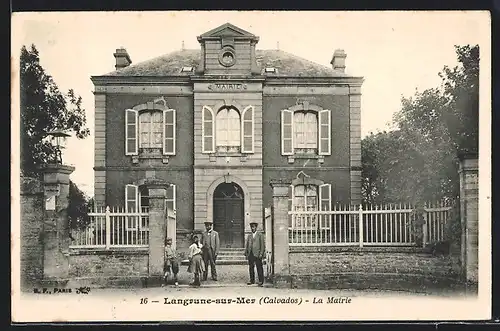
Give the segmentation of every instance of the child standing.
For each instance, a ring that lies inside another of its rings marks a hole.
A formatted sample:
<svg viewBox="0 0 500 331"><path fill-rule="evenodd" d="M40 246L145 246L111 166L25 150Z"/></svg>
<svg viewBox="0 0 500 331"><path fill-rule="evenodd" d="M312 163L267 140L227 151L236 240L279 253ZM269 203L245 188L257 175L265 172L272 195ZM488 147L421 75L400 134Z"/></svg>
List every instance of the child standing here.
<svg viewBox="0 0 500 331"><path fill-rule="evenodd" d="M201 248L202 246L199 242L199 238L195 235L193 238L193 242L189 249L189 255L188 253L189 263L188 272L195 274L194 275L194 281L189 285L194 286L200 286L200 276L204 271L204 266L202 256L202 252Z"/></svg>
<svg viewBox="0 0 500 331"><path fill-rule="evenodd" d="M172 238L167 238L165 247L164 256L164 282L163 286L167 285L168 279L171 273L173 273L173 279L175 283L175 286L178 286L178 282L177 275L179 271L179 265L177 259L177 255L176 251L172 246Z"/></svg>

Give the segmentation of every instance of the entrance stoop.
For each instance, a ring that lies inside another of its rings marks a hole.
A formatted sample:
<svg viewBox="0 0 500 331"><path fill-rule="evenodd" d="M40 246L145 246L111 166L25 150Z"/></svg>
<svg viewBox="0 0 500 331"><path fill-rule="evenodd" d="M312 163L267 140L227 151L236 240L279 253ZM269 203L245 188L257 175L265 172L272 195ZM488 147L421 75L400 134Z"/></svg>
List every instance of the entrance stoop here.
<svg viewBox="0 0 500 331"><path fill-rule="evenodd" d="M248 263L244 254L244 248L221 248L218 255L216 263L220 265L237 265L246 264Z"/></svg>
<svg viewBox="0 0 500 331"><path fill-rule="evenodd" d="M218 255L216 263L218 265L244 265L249 264L244 254L244 248L221 248ZM188 264L188 259L181 262L184 266ZM265 260L263 260L263 264L265 265Z"/></svg>

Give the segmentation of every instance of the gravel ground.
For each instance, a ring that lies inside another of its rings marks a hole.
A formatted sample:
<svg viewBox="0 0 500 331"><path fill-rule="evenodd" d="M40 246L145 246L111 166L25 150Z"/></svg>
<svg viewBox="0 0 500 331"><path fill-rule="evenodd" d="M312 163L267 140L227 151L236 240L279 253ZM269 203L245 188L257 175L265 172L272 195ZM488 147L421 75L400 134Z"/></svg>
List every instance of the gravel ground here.
<svg viewBox="0 0 500 331"><path fill-rule="evenodd" d="M181 266L178 276L179 286L174 286L172 279L166 287L154 286L143 288L117 288L91 289L92 295L101 295L110 296L160 294L171 292L178 294L193 293L240 293L251 293L255 295L296 293L300 295L306 294L317 293L323 295L375 296L420 296L461 297L468 296L468 294L451 289L431 290L425 293L420 292L380 290L376 289L362 290L337 289L325 290L299 289L277 289L272 287L272 284L265 283L263 288L256 285L245 285L249 280L249 273L247 265L217 265L218 281L212 281L209 272L207 281L202 281L200 288L194 288L188 285L193 281L193 274L187 273L187 266ZM23 293L24 296L37 295L30 292ZM64 293L50 295L53 297L64 296Z"/></svg>
<svg viewBox="0 0 500 331"><path fill-rule="evenodd" d="M211 280L210 268L209 270L207 282L202 283L205 284L216 285L238 284L245 285L249 280L249 273L247 265L220 265L216 266L217 274L217 282ZM178 275L179 285L186 285L193 281L194 275L187 272L187 266L181 266L180 271Z"/></svg>

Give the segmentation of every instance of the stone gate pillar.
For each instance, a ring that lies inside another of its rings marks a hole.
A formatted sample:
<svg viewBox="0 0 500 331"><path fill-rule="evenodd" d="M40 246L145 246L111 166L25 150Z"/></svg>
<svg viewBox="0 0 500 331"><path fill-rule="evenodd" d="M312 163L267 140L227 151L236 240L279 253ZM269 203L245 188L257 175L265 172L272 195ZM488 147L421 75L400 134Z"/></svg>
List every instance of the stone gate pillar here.
<svg viewBox="0 0 500 331"><path fill-rule="evenodd" d="M460 214L462 229L461 254L462 268L466 281L477 284L478 280L478 190L478 159L476 154L460 155L459 176L460 174Z"/></svg>
<svg viewBox="0 0 500 331"><path fill-rule="evenodd" d="M147 283L154 284L160 282L163 275L164 251L167 221L166 218L166 190L170 184L162 180L152 178L146 180L144 184L148 189L149 199L149 267L148 274L150 281Z"/></svg>
<svg viewBox="0 0 500 331"><path fill-rule="evenodd" d="M283 288L291 288L291 281L289 267L289 256L288 211L288 195L290 183L282 180L271 180L270 184L273 190L272 219L273 224L272 228L273 234L273 246L272 250L274 266L273 267L274 271L273 280L274 287Z"/></svg>
<svg viewBox="0 0 500 331"><path fill-rule="evenodd" d="M45 203L45 220L43 228L43 276L42 283L57 285L63 285L68 281L69 275L69 225L67 209L69 204L69 176L75 169L74 167L60 164L49 164L44 166L40 169L43 174L43 184Z"/></svg>

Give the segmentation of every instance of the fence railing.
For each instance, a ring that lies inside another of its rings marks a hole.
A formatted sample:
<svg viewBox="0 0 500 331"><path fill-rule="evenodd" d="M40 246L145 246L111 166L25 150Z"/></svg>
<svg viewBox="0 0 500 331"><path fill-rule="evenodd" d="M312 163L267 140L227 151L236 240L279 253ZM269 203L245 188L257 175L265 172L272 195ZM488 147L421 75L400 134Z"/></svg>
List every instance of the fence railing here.
<svg viewBox="0 0 500 331"><path fill-rule="evenodd" d="M71 234L72 240L70 247L77 248L103 248L108 249L116 247L149 247L149 216L147 207L142 208L140 212L127 212L123 209L106 207L89 213L90 221L88 225L83 229L73 230Z"/></svg>
<svg viewBox="0 0 500 331"><path fill-rule="evenodd" d="M422 244L445 240L445 228L452 206L444 203L425 204L422 223L412 222L412 213L415 208L407 204L395 204L379 206L337 206L331 211L289 211L289 245L323 245L340 246L344 245L357 246L369 245L374 246L413 246L417 244L416 235L420 236Z"/></svg>

